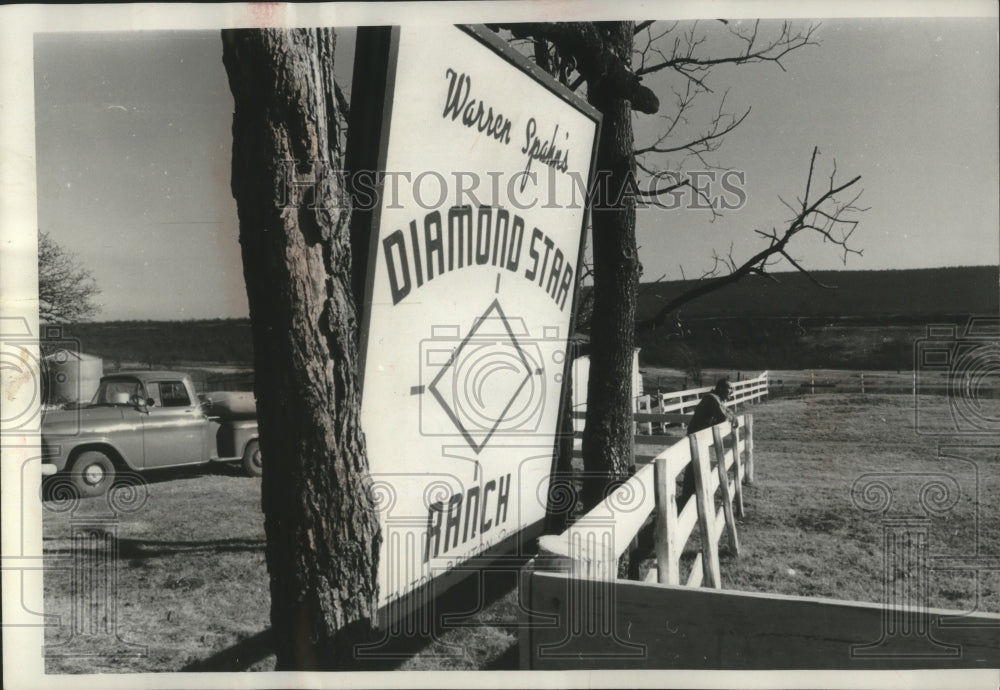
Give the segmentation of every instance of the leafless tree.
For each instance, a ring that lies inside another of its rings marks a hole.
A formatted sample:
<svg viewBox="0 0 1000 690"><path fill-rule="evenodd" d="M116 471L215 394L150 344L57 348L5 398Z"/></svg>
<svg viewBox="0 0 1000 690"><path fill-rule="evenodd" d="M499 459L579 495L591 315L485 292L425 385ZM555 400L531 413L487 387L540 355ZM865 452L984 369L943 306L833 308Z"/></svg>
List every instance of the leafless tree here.
<svg viewBox="0 0 1000 690"><path fill-rule="evenodd" d="M64 323L85 321L96 315L101 310L95 299L101 292L91 271L83 266L75 254L66 250L52 239L48 233L40 230L38 236L38 276L39 320L45 323Z"/></svg>
<svg viewBox="0 0 1000 690"><path fill-rule="evenodd" d="M709 77L720 67L768 63L785 70L783 61L793 52L816 44L816 25L797 26L787 21L772 29L757 22L719 22L628 22L501 25L514 39L529 42L534 59L572 89L585 88L588 100L604 114L597 164L598 170L611 170L602 199L614 201L593 210L593 248L591 322L591 362L583 453L588 482L583 489L584 506L590 506L631 473L631 398L621 381L629 380L636 330L636 311L641 265L635 239L636 201L647 201L684 188L699 194L687 171L689 163L704 168L722 168L713 157L726 137L750 116L750 108L731 111L725 91L717 95ZM779 256L806 270L789 255L788 243L803 230L819 231L846 251L854 226L841 222L847 213L858 209L852 201L837 207L835 195L856 184L857 178L840 187L831 180L830 190L816 199L809 195L814 170L811 164L804 204L784 232L765 233L770 247L739 265L731 255L717 261L717 270L726 264L732 268L728 275L699 286L673 308L753 272L764 273ZM632 110L647 115L659 112L664 124L654 140L635 146ZM668 93L654 93L641 79L657 73L671 73L677 76ZM637 172L657 181L665 171L672 173L668 183L634 187L631 193L620 193ZM698 105L713 97L717 99L710 117L697 117ZM709 32L722 25L725 41L709 40ZM662 320L671 309L663 309L643 330ZM712 203L708 204L712 217L720 213ZM847 236L836 234L847 226Z"/></svg>
<svg viewBox="0 0 1000 690"><path fill-rule="evenodd" d="M836 164L834 163L826 186L818 190L813 186L819 149L814 147L810 163L804 195L793 204L782 199L782 203L793 213L780 230L773 228L767 231L753 230L768 242L765 247L740 263L733 257L732 246L726 255L713 254L714 265L699 277L697 285L668 301L650 318L637 325L637 333L649 332L666 321L667 317L684 305L720 288L738 281L749 275L763 275L778 281L768 270L783 259L806 276L819 288L830 289L836 287L819 282L802 263L790 254L789 245L799 233L816 233L826 242L838 248L845 264L849 255L862 255L863 251L853 246L851 240L859 222L856 215L867 210L858 204L862 192L853 188L862 179L857 175L845 182L836 182ZM851 197L846 200L837 199L845 192Z"/></svg>

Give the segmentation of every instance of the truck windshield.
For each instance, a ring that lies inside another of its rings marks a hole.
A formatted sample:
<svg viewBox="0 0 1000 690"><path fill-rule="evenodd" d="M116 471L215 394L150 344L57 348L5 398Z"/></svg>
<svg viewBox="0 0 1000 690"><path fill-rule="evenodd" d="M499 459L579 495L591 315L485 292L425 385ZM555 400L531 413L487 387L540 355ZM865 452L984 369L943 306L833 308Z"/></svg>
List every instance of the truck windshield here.
<svg viewBox="0 0 1000 690"><path fill-rule="evenodd" d="M91 404L114 404L121 399L120 394L125 393L129 399L138 394L142 399L145 399L145 393L142 384L138 379L128 378L120 378L118 379L106 379L102 380Z"/></svg>

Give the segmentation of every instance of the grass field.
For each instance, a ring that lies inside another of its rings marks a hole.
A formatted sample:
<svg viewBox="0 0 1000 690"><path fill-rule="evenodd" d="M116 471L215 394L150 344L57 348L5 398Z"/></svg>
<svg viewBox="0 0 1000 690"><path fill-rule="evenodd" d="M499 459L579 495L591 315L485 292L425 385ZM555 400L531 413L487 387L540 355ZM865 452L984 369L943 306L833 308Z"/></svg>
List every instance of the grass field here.
<svg viewBox="0 0 1000 690"><path fill-rule="evenodd" d="M946 370L920 371L915 376L911 370L855 370L816 368L803 370L769 369L769 398L830 393L839 394L898 394L912 396L915 387L918 392L936 395L948 394L950 372ZM699 384L681 369L651 366L640 366L645 394L655 394L658 390L666 392L696 388ZM712 386L719 378L727 377L732 381L754 377L761 372L755 369L712 368L701 371L701 386ZM974 398L1000 398L1000 374L988 368L974 383L976 390Z"/></svg>
<svg viewBox="0 0 1000 690"><path fill-rule="evenodd" d="M173 671L268 627L269 595L264 550L263 517L260 510L260 480L246 477L224 467L212 472L161 473L150 477L144 506L108 526L116 529L119 561L117 611L121 655L103 655L93 659L57 656L64 650L101 653L109 646L107 636L71 636L72 605L73 572L69 568L45 571L46 612L59 614L61 625L46 630L48 672ZM72 520L98 519L109 512L104 498L83 499L73 513L55 512L56 505L47 503L43 521L45 555L65 558L67 567L72 565ZM145 645L145 655L131 658L129 645Z"/></svg>
<svg viewBox="0 0 1000 690"><path fill-rule="evenodd" d="M973 554L995 560L1000 553L1000 515L997 510L1000 493L1000 448L981 445L992 438L946 433L953 423L943 396L921 398L922 411L933 411L932 436L914 432L914 401L912 396L819 394L778 400L753 407L758 458L755 484L745 490L746 516L738 525L742 554L737 560L723 554L723 583L728 588L881 602L884 570L883 532L899 520L914 519L927 531L928 556L937 557L931 572L889 572L889 580L927 578L928 605L953 609L1000 611L1000 572L982 573L979 582L967 571L947 570ZM884 511L870 512L860 488L877 480L890 488L892 501ZM1000 410L1000 401L990 401L993 415ZM948 495L932 493L942 486Z"/></svg>
<svg viewBox="0 0 1000 690"><path fill-rule="evenodd" d="M926 530L930 570L896 569L887 574L888 582L926 581L929 606L1000 612L1000 571L974 573L960 569L972 556L996 561L1000 554L1000 448L987 445L997 436L956 434L946 397L932 395L918 401L925 420L933 420L933 428L914 429L915 400L909 395L816 394L777 399L748 409L755 415L756 483L745 490L746 516L737 525L743 554L736 560L721 549L724 588L876 601L883 601L883 532L895 519L915 519ZM71 634L74 606L80 620L101 619L100 609L73 597L73 523L108 512L105 499L84 499L72 512L56 502L45 503L44 554L57 560L45 573L45 613L58 615L60 624L46 629L48 672L178 671L264 632L268 625L269 598L258 482L223 468L212 472L152 476L143 507L103 527L118 551L117 614L119 643L109 644L109 636ZM422 641L410 641L406 658L388 666L412 670L517 668L514 578L498 575L480 591L477 581L461 586L441 603L461 610L485 594L476 627L437 631ZM867 475L888 485L893 499L886 511L868 512L878 492L852 495L852 486ZM225 669L268 670L274 658L249 652L232 656ZM988 400L982 413L1000 418L1000 401ZM91 652L98 656L58 656Z"/></svg>

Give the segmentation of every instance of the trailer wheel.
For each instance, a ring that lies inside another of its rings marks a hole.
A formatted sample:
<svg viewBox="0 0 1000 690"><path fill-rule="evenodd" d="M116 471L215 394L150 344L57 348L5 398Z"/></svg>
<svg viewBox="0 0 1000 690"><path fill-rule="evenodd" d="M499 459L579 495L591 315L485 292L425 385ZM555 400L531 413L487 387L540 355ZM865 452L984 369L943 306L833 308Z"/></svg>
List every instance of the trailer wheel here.
<svg viewBox="0 0 1000 690"><path fill-rule="evenodd" d="M81 497L93 497L105 494L114 481L116 472L114 464L107 455L99 451L85 451L73 463L70 469L70 476L72 484Z"/></svg>
<svg viewBox="0 0 1000 690"><path fill-rule="evenodd" d="M247 445L244 452L242 462L243 470L250 476L259 478L262 474L262 458L259 446L259 441L255 439L250 441Z"/></svg>

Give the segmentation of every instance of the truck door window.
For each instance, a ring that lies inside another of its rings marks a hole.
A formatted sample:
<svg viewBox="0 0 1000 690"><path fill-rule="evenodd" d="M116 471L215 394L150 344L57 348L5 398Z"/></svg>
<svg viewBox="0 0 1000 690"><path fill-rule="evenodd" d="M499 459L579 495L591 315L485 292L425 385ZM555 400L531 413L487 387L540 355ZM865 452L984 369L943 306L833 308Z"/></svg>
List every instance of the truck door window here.
<svg viewBox="0 0 1000 690"><path fill-rule="evenodd" d="M146 387L147 389L147 394L148 398L152 398L154 402L152 406L161 406L160 382L148 382Z"/></svg>
<svg viewBox="0 0 1000 690"><path fill-rule="evenodd" d="M165 381L159 383L159 390L162 407L187 407L191 405L190 399L185 386L182 381Z"/></svg>
<svg viewBox="0 0 1000 690"><path fill-rule="evenodd" d="M141 395L143 391L140 382L134 379L106 379L101 385L95 395L93 402L96 404L107 404L111 403L116 393L126 393L130 398L138 394Z"/></svg>

